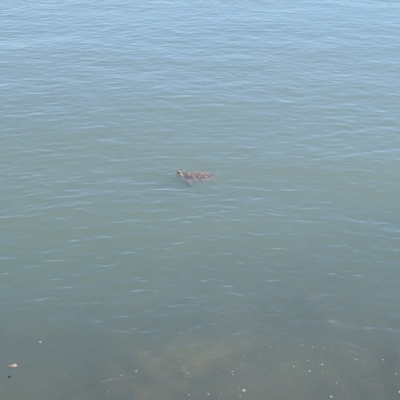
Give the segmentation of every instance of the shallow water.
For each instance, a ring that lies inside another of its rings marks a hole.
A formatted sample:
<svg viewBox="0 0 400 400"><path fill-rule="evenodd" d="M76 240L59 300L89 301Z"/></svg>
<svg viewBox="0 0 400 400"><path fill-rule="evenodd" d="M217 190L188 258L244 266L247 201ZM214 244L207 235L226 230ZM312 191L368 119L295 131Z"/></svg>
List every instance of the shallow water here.
<svg viewBox="0 0 400 400"><path fill-rule="evenodd" d="M397 69L400 61L399 4L390 1L344 2L209 2L151 1L144 4L105 1L99 2L36 2L34 6L9 1L0 6L3 19L0 47L1 92L0 205L0 268L2 397L54 399L230 399L234 398L263 399L397 399L399 395L400 351L399 275L400 245L399 187L400 141L399 133L400 86ZM213 171L217 179L188 186L174 174L177 169ZM6 366L17 361L16 370Z"/></svg>

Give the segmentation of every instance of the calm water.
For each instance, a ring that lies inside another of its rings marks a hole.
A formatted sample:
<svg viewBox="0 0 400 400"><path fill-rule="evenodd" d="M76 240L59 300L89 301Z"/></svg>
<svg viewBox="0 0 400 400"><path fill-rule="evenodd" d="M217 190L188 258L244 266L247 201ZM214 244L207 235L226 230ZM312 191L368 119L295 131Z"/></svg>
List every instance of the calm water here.
<svg viewBox="0 0 400 400"><path fill-rule="evenodd" d="M400 4L396 1L145 1L4 1L0 6L2 33L0 39L0 225L0 370L0 397L6 399L116 400L245 399L253 400L400 399L400 117ZM177 169L213 171L218 179L188 186L174 175ZM7 367L16 361L18 369Z"/></svg>

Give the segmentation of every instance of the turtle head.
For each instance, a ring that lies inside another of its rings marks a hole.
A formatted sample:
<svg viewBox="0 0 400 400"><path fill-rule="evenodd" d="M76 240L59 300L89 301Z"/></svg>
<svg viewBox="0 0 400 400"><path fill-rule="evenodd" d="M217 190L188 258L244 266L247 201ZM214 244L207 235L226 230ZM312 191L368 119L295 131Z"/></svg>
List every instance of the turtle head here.
<svg viewBox="0 0 400 400"><path fill-rule="evenodd" d="M176 173L177 176L182 177L184 176L184 172L182 170L178 170Z"/></svg>

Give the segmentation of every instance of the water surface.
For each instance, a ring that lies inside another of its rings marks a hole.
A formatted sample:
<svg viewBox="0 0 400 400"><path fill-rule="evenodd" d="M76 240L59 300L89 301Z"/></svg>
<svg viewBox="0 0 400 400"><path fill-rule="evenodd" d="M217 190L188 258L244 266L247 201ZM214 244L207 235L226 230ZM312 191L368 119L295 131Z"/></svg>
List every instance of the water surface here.
<svg viewBox="0 0 400 400"><path fill-rule="evenodd" d="M0 106L2 110L0 161L0 244L1 356L3 371L0 392L6 398L77 399L259 399L397 399L399 395L400 352L399 267L400 256L399 175L400 160L399 5L394 1L318 2L267 2L150 1L143 3L106 0L82 3L72 0L65 2L6 2L0 6L3 33L0 42ZM211 171L217 180L188 186L174 175L177 169ZM6 366L17 361L17 370Z"/></svg>

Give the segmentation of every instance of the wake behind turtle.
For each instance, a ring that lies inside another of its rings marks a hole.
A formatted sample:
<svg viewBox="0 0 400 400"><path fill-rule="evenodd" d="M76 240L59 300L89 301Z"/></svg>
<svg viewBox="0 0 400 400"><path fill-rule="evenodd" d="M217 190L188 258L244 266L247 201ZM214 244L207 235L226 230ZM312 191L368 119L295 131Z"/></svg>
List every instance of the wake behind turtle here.
<svg viewBox="0 0 400 400"><path fill-rule="evenodd" d="M176 175L184 179L186 184L191 187L191 183L194 181L200 182L205 181L209 181L215 179L215 175L211 173L207 172L197 171L190 171L177 170Z"/></svg>

